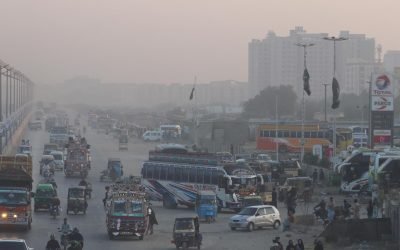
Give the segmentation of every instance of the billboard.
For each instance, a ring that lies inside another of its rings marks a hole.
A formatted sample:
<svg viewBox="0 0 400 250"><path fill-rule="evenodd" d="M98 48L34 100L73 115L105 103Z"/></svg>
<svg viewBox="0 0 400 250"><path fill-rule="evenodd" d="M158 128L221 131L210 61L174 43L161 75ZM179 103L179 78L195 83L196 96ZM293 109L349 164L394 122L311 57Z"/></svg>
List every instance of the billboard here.
<svg viewBox="0 0 400 250"><path fill-rule="evenodd" d="M372 82L371 89L371 95L374 96L393 96L393 87L392 83L391 78L389 75L385 74L380 74L382 75L374 75L376 76L372 79L376 79Z"/></svg>
<svg viewBox="0 0 400 250"><path fill-rule="evenodd" d="M393 96L372 96L371 103L371 107L372 111L393 111L394 109L394 100Z"/></svg>
<svg viewBox="0 0 400 250"><path fill-rule="evenodd" d="M372 133L371 140L371 147L390 146L392 145L392 135L394 120L394 93L392 77L387 74L377 74L373 76L373 80L371 83L371 94L370 98L371 114L370 113L371 121L370 119L371 128L370 133Z"/></svg>

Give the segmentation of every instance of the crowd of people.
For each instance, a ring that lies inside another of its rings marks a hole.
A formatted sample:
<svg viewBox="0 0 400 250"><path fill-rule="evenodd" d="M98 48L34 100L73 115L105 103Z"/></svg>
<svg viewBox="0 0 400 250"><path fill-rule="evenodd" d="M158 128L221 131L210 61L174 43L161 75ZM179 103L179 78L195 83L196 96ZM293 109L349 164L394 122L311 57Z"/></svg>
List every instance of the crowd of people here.
<svg viewBox="0 0 400 250"><path fill-rule="evenodd" d="M295 243L291 238L285 248L282 242L281 244L280 237L275 237L273 240L273 246L270 247L270 250L304 250L305 248L305 246L302 239L297 239L297 241ZM322 241L318 239L317 238L314 242L314 250L322 250L324 249Z"/></svg>

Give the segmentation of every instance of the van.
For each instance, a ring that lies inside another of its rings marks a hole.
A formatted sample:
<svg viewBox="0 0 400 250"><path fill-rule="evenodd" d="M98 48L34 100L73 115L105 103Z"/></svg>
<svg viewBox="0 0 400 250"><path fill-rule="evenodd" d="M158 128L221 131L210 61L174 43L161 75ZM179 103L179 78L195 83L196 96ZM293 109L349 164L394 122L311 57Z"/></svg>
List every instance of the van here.
<svg viewBox="0 0 400 250"><path fill-rule="evenodd" d="M143 135L142 137L144 141L161 141L162 137L162 132L160 131L146 131Z"/></svg>

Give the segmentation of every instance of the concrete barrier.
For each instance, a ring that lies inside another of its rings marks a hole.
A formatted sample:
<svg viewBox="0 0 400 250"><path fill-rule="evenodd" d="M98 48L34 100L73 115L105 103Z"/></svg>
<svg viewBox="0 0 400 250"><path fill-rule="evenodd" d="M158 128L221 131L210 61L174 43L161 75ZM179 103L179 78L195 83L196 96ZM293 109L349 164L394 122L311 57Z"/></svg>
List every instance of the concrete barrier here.
<svg viewBox="0 0 400 250"><path fill-rule="evenodd" d="M17 151L18 146L19 146L22 139L25 133L32 115L32 112L30 112L21 123L19 127L17 129L12 136L10 141L9 141L8 145L5 146L3 150L3 155L15 155Z"/></svg>

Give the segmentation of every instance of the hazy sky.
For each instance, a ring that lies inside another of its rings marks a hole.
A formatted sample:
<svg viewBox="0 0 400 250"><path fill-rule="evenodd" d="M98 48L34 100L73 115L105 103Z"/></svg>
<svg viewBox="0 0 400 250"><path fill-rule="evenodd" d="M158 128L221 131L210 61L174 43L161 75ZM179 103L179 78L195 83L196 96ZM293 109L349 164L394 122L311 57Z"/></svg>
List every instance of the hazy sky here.
<svg viewBox="0 0 400 250"><path fill-rule="evenodd" d="M302 25L309 32L327 32L336 36L340 30L349 30L353 33L365 33L383 45L383 50L400 49L400 41L398 13L400 8L400 0L205 0L0 0L0 59L11 64L25 73L38 83L58 83L77 75L86 75L99 78L106 82L193 82L193 76L197 75L200 82L229 79L247 80L247 44L253 38L263 38L270 29L280 35L287 35L289 29Z"/></svg>

